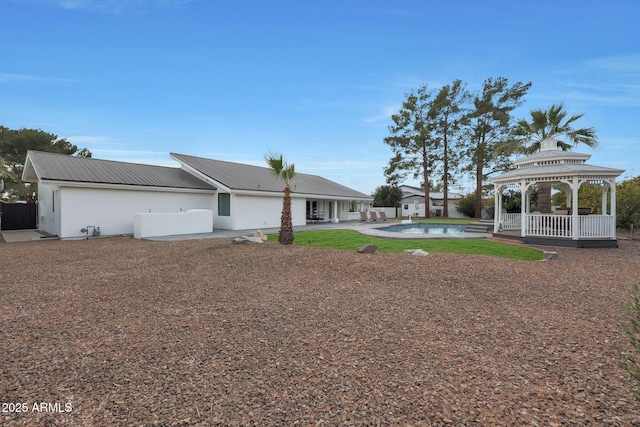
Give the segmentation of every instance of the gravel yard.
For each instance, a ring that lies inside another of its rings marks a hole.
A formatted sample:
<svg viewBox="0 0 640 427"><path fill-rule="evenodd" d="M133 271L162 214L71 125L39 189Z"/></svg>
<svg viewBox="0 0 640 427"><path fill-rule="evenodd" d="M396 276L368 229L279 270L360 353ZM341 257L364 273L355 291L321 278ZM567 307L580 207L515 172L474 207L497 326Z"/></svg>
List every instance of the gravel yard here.
<svg viewBox="0 0 640 427"><path fill-rule="evenodd" d="M307 247L286 247L275 244L235 245L230 239L154 242L119 237L80 241L55 241L0 244L2 267L0 311L0 425L161 426L348 426L640 425L640 404L630 396L634 383L618 365L621 349L630 349L619 323L625 319L621 306L640 277L640 242L621 241L618 249L555 248L560 259L530 262L482 256L442 254L419 257L403 254L364 254Z"/></svg>

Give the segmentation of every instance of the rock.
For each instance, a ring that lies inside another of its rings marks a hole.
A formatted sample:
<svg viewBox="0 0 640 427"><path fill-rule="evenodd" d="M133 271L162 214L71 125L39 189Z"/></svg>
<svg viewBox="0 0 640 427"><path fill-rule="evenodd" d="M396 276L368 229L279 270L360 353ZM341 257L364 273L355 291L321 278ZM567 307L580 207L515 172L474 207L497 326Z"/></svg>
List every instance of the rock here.
<svg viewBox="0 0 640 427"><path fill-rule="evenodd" d="M554 251L544 251L543 256L545 260L554 259L558 259L558 253Z"/></svg>
<svg viewBox="0 0 640 427"><path fill-rule="evenodd" d="M242 236L235 238L232 242L236 244L255 243L262 243L264 242L262 238L253 236Z"/></svg>
<svg viewBox="0 0 640 427"><path fill-rule="evenodd" d="M360 246L357 250L358 253L362 253L371 254L375 253L377 250L377 245L367 244L366 245Z"/></svg>
<svg viewBox="0 0 640 427"><path fill-rule="evenodd" d="M409 249L404 251L406 253L411 253L412 255L419 256L428 256L429 254L429 253L421 249Z"/></svg>
<svg viewBox="0 0 640 427"><path fill-rule="evenodd" d="M263 230L258 229L254 234L254 237L258 237L259 238L264 242L268 241L266 235L261 231Z"/></svg>

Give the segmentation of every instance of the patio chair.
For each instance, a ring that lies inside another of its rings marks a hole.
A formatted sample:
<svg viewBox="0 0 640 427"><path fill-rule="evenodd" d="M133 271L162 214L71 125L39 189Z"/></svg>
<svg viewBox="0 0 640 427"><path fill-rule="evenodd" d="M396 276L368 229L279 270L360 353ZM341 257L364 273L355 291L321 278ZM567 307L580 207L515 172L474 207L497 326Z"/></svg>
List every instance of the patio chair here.
<svg viewBox="0 0 640 427"><path fill-rule="evenodd" d="M311 216L307 218L308 221L319 222L324 221L325 219L326 211L320 211L314 210Z"/></svg>
<svg viewBox="0 0 640 427"><path fill-rule="evenodd" d="M371 221L377 221L377 213L375 211L371 211L370 213Z"/></svg>
<svg viewBox="0 0 640 427"><path fill-rule="evenodd" d="M384 221L387 221L387 217L385 212L383 211L382 210L379 214L381 219Z"/></svg>
<svg viewBox="0 0 640 427"><path fill-rule="evenodd" d="M360 221L366 221L364 222L368 221L367 213L364 211L360 211Z"/></svg>

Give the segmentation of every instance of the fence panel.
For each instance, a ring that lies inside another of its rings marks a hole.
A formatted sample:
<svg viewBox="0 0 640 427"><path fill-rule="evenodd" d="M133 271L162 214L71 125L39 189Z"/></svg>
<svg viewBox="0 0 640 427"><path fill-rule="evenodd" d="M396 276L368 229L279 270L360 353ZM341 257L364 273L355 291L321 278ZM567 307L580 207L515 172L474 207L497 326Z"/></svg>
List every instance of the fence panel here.
<svg viewBox="0 0 640 427"><path fill-rule="evenodd" d="M32 203L27 204L23 203L10 203L0 202L0 211L2 212L1 223L1 230L8 230L33 229L37 228L37 205Z"/></svg>

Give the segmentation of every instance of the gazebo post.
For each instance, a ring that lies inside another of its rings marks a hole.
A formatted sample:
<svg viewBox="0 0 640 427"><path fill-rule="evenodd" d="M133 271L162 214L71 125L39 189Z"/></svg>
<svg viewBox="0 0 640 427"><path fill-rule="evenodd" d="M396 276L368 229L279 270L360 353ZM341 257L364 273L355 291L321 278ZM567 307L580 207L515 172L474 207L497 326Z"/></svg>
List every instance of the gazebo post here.
<svg viewBox="0 0 640 427"><path fill-rule="evenodd" d="M611 223L611 228L610 232L611 232L612 239L616 239L616 225L617 221L616 206L616 188L615 179L616 178L612 179L610 184L611 188L611 215L613 219Z"/></svg>
<svg viewBox="0 0 640 427"><path fill-rule="evenodd" d="M519 184L521 195L521 221L520 219L521 227L521 237L526 237L526 204L525 200L528 200L527 190L528 190L525 182L521 181Z"/></svg>
<svg viewBox="0 0 640 427"><path fill-rule="evenodd" d="M607 213L607 194L608 184L605 180L599 185L601 186L602 196L601 211L602 215L606 215Z"/></svg>
<svg viewBox="0 0 640 427"><path fill-rule="evenodd" d="M500 198L501 192L501 186L496 186L494 193L494 233L497 233L499 230L499 225L501 222L501 196Z"/></svg>
<svg viewBox="0 0 640 427"><path fill-rule="evenodd" d="M579 237L579 228L578 205L578 192L580 185L578 177L574 177L572 180L571 190L572 188L572 239L576 241Z"/></svg>

